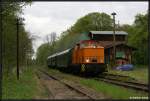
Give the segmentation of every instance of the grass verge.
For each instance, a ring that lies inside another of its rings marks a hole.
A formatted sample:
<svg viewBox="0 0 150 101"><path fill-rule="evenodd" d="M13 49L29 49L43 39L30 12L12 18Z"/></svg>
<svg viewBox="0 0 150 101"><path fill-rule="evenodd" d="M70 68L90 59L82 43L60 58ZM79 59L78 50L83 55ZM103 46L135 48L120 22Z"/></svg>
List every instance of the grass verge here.
<svg viewBox="0 0 150 101"><path fill-rule="evenodd" d="M146 83L148 83L148 66L142 66L138 67L140 66L135 66L134 70L130 71L123 71L115 70L111 70L109 71L110 73L123 75L132 77L136 79L141 82Z"/></svg>
<svg viewBox="0 0 150 101"><path fill-rule="evenodd" d="M107 83L101 81L97 81L92 79L88 79L86 80L81 80L80 83L94 89L99 92L101 92L107 95L109 95L113 98L111 99L130 99L130 97L136 97L134 96L138 97L141 96L145 97L149 95L148 94L144 92L139 92L129 89L122 87Z"/></svg>
<svg viewBox="0 0 150 101"><path fill-rule="evenodd" d="M37 91L37 85L38 87L35 75L34 70L30 68L29 68L25 70L20 74L20 78L18 81L16 78L16 74L12 73L8 78L4 73L3 77L2 82L2 99L34 99L34 97Z"/></svg>

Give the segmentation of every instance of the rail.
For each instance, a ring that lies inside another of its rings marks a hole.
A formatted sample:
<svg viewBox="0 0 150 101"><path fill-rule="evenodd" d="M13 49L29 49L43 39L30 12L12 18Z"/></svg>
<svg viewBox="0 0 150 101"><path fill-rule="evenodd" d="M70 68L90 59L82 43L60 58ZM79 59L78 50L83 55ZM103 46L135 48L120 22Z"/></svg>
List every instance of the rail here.
<svg viewBox="0 0 150 101"><path fill-rule="evenodd" d="M141 83L136 81L135 79L128 76L117 75L113 74L108 74L108 73L104 75L100 75L99 77L95 78L95 80L98 80L110 83L121 86L128 88L131 88L135 90L143 91L148 92L149 91L148 86L148 84Z"/></svg>

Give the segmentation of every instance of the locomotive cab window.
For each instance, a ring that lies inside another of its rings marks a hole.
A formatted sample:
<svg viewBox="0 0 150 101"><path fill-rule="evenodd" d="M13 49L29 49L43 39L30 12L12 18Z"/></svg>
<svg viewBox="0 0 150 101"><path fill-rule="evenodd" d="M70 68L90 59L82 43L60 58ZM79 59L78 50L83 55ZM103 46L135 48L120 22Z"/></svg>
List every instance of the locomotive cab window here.
<svg viewBox="0 0 150 101"><path fill-rule="evenodd" d="M95 48L99 47L99 46L98 42L89 40L88 40L81 42L81 48Z"/></svg>
<svg viewBox="0 0 150 101"><path fill-rule="evenodd" d="M80 44L76 44L75 49L76 50L80 49Z"/></svg>

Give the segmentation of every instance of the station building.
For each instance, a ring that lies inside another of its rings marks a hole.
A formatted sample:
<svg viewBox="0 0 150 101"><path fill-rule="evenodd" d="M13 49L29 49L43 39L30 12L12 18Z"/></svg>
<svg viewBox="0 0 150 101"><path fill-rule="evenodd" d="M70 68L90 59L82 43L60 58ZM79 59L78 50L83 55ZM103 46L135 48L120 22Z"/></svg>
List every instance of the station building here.
<svg viewBox="0 0 150 101"><path fill-rule="evenodd" d="M127 45L127 37L128 33L123 31L115 31L115 40L116 54L115 58L116 60L116 64L118 65L127 64L131 64L132 62L132 55L133 51L134 51L137 49L131 46ZM105 62L106 64L110 64L113 60L113 53L114 55L113 46L113 31L92 31L88 32L88 37L89 35L90 39L97 40L101 43L100 44L104 47L105 51Z"/></svg>

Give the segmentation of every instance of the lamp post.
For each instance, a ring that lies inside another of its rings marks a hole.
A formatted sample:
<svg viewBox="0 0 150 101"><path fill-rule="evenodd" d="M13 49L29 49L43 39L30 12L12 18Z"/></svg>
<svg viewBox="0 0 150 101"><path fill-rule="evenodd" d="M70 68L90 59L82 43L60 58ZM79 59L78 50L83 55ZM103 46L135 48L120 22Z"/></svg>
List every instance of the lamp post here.
<svg viewBox="0 0 150 101"><path fill-rule="evenodd" d="M17 78L19 81L19 25L23 25L21 22L20 24L21 20L25 20L22 18L17 18L16 26L17 28L17 42L16 40L17 44L16 42L17 46L17 58L16 56L17 60Z"/></svg>
<svg viewBox="0 0 150 101"><path fill-rule="evenodd" d="M113 51L114 55L113 53L113 58L114 66L116 62L115 61L116 50L115 43L115 17L116 13L114 11L111 15L113 16L113 49L114 53Z"/></svg>

